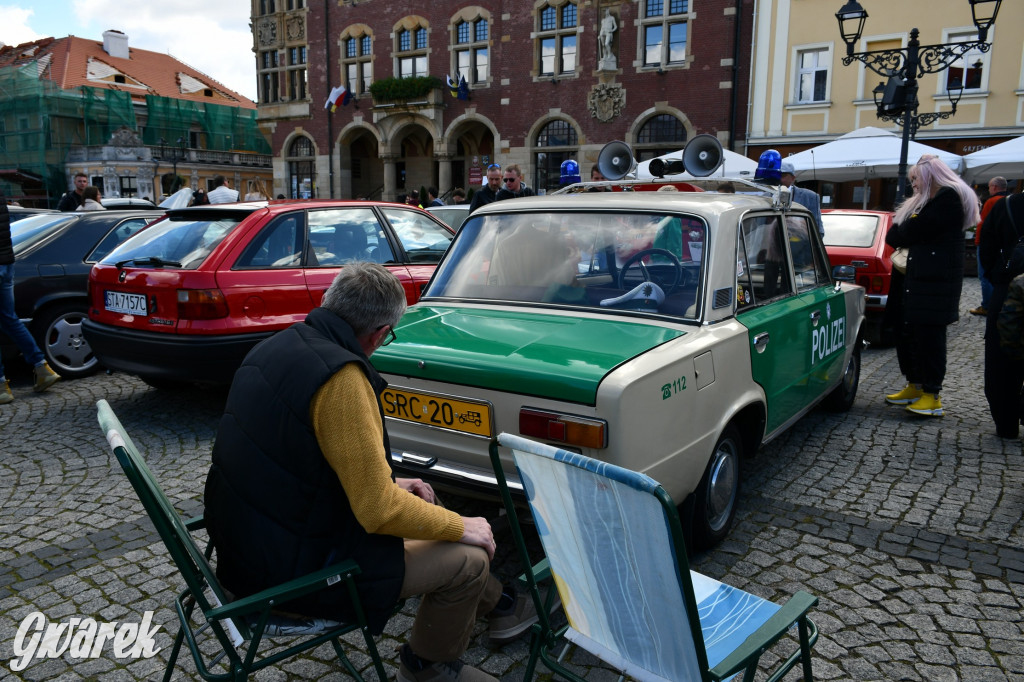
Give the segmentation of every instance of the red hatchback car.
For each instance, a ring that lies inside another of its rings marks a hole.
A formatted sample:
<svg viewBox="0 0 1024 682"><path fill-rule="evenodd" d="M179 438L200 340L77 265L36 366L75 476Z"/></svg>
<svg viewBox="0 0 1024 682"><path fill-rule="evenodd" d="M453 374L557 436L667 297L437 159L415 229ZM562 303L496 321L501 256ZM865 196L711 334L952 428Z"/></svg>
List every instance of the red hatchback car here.
<svg viewBox="0 0 1024 682"><path fill-rule="evenodd" d="M885 238L893 222L893 212L844 209L822 210L824 230L824 243L832 266L850 265L856 272L853 282L865 288L866 336L870 341L887 345L892 342L891 335L882 331L881 324L890 289L892 264L891 259L892 248L885 243Z"/></svg>
<svg viewBox="0 0 1024 682"><path fill-rule="evenodd" d="M249 350L261 340L307 316L345 263L361 260L385 264L401 281L410 304L416 301L454 235L449 227L415 207L379 202L287 201L214 205L174 210L118 247L92 268L89 284L89 319L83 322L84 333L97 357L108 368L134 374L156 387L188 382L228 383Z"/></svg>

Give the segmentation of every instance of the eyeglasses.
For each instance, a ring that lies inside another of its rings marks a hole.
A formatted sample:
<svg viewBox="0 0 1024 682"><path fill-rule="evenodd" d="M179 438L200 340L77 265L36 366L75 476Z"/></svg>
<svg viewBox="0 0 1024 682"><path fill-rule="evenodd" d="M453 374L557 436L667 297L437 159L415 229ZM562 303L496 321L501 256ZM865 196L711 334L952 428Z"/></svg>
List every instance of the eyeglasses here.
<svg viewBox="0 0 1024 682"><path fill-rule="evenodd" d="M397 337L394 331L393 327L388 327L388 334L385 339L380 345L381 347L386 346L395 341ZM383 326L378 328L379 331Z"/></svg>
<svg viewBox="0 0 1024 682"><path fill-rule="evenodd" d="M514 177L508 177L504 178L504 183L512 183L514 182L518 179Z"/></svg>
<svg viewBox="0 0 1024 682"><path fill-rule="evenodd" d="M496 163L494 163L487 166L486 170L490 171L491 170L501 170L501 165Z"/></svg>

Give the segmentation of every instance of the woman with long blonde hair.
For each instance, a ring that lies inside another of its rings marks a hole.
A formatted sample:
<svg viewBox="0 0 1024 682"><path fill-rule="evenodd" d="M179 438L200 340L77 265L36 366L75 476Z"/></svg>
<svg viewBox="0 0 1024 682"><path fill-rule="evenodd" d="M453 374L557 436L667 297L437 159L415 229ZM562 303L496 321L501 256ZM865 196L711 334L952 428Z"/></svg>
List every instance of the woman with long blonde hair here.
<svg viewBox="0 0 1024 682"><path fill-rule="evenodd" d="M893 225L885 241L894 248L908 248L906 272L901 277L894 269L889 304L895 306L899 315L897 353L900 369L907 379L907 384L901 391L885 396L888 404L903 405L911 413L927 416L942 416L944 412L940 393L946 370L946 327L959 319L959 305L964 273L964 232L979 221L979 202L975 192L935 155L924 155L909 172L913 193L897 208Z"/></svg>

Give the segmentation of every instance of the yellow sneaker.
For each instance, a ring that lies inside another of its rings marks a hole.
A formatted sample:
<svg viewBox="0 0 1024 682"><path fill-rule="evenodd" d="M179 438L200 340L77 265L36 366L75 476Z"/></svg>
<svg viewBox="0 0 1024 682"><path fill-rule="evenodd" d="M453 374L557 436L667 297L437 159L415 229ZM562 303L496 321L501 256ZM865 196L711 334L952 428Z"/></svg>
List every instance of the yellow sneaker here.
<svg viewBox="0 0 1024 682"><path fill-rule="evenodd" d="M897 393L886 395L885 400L887 403L895 405L904 405L912 403L922 397L923 393L922 389L918 385L908 383L907 386Z"/></svg>
<svg viewBox="0 0 1024 682"><path fill-rule="evenodd" d="M42 392L46 390L60 379L60 376L53 372L46 362L34 368L35 380L33 387L34 392Z"/></svg>
<svg viewBox="0 0 1024 682"><path fill-rule="evenodd" d="M905 409L910 412L920 415L941 417L944 413L942 404L938 394L927 393L923 393L919 399L907 405Z"/></svg>
<svg viewBox="0 0 1024 682"><path fill-rule="evenodd" d="M3 382L3 387L0 391L0 404L6 404L12 402L14 398L9 386L9 381L5 380Z"/></svg>

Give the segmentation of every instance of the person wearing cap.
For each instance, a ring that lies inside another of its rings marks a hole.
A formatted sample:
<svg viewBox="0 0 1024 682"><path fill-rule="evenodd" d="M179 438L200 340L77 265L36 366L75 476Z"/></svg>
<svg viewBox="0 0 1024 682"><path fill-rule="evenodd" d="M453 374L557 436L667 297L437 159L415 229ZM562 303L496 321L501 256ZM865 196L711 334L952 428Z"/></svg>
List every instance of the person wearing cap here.
<svg viewBox="0 0 1024 682"><path fill-rule="evenodd" d="M793 201L805 207L812 213L820 235L824 238L824 229L821 216L819 196L814 191L804 188L794 186L795 178L795 170L793 164L787 161L782 161L781 166L781 184L791 189Z"/></svg>

